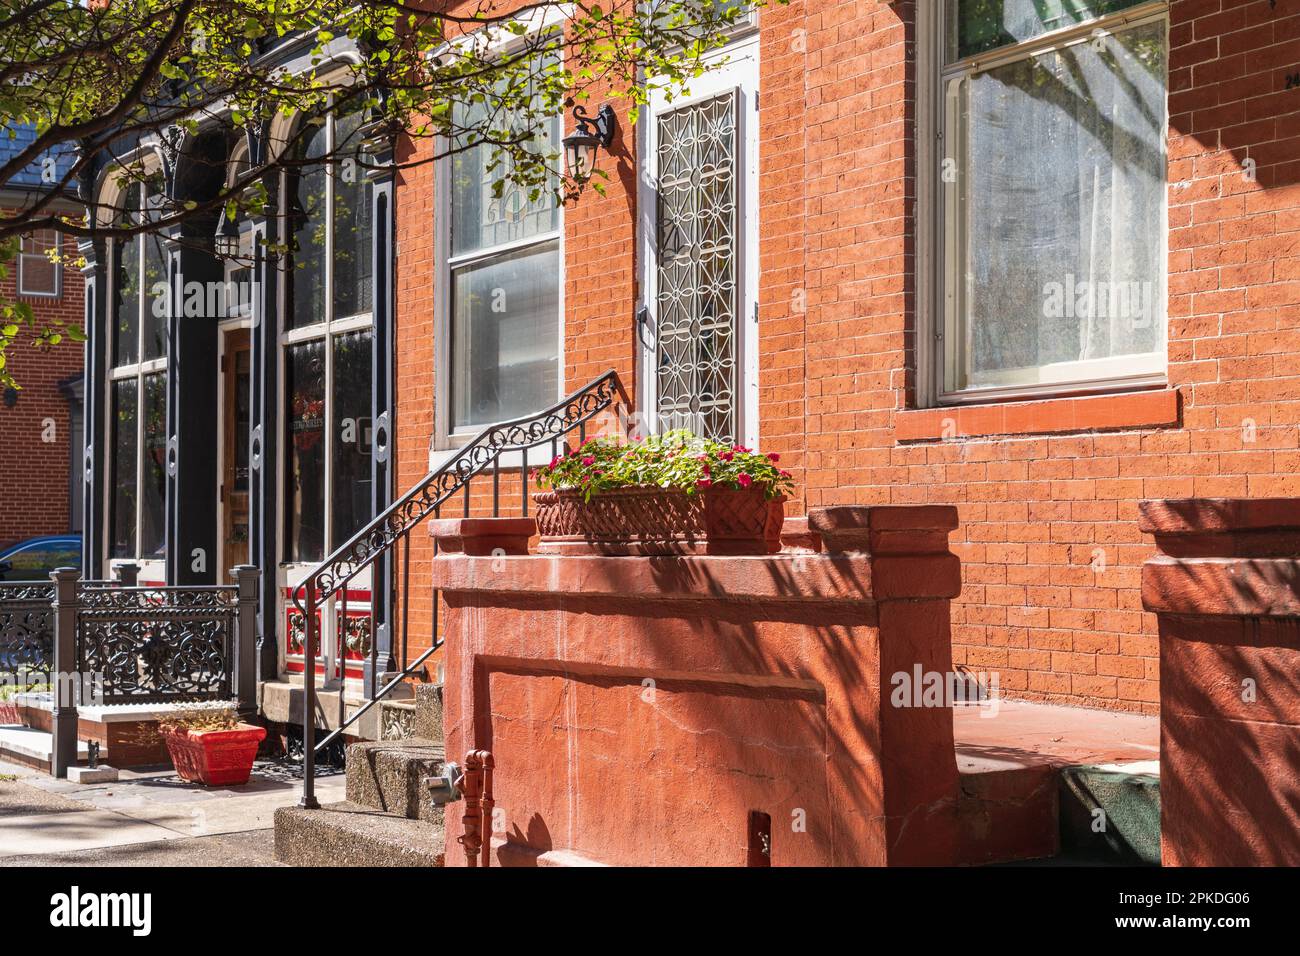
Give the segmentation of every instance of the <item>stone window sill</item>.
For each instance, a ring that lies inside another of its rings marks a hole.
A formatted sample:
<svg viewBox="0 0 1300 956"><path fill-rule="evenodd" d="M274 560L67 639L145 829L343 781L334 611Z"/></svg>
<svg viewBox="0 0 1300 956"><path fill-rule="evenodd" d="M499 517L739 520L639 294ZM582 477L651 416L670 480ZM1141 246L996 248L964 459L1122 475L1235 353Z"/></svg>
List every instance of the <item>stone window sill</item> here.
<svg viewBox="0 0 1300 956"><path fill-rule="evenodd" d="M1171 388L1109 395L1057 398L1020 402L957 406L899 411L895 418L895 440L901 442L953 439L986 436L1046 434L1170 426L1179 423L1179 403L1177 391Z"/></svg>

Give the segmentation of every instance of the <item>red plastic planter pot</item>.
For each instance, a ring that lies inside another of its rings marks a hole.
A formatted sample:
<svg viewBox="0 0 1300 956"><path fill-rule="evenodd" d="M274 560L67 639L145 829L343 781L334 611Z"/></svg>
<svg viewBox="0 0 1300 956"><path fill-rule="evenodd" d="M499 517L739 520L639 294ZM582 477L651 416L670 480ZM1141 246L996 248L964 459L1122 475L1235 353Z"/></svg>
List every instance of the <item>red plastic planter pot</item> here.
<svg viewBox="0 0 1300 956"><path fill-rule="evenodd" d="M174 767L181 779L209 786L241 785L248 782L259 745L266 735L266 728L242 724L234 730L208 731L190 731L182 730L164 731L163 735Z"/></svg>

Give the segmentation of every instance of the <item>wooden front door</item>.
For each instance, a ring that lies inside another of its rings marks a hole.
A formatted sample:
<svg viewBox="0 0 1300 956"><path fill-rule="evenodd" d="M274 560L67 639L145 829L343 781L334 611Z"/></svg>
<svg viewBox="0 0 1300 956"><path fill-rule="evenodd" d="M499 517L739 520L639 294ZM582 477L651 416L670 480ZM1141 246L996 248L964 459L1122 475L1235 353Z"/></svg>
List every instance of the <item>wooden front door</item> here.
<svg viewBox="0 0 1300 956"><path fill-rule="evenodd" d="M250 378L251 354L248 329L237 329L226 333L222 358L222 471L220 492L223 540L223 559L220 581L228 581L230 569L249 562L249 502Z"/></svg>

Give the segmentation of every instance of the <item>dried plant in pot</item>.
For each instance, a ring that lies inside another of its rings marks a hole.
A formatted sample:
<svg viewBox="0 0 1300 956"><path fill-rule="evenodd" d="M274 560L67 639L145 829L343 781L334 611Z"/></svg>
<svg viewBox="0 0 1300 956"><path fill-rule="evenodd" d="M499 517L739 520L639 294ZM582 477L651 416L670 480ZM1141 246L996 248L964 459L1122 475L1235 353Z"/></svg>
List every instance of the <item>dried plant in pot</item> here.
<svg viewBox="0 0 1300 956"><path fill-rule="evenodd" d="M234 705L223 703L198 704L159 716L158 732L164 740L177 773L184 780L210 786L235 786L247 783L261 742L266 736L265 728L239 722Z"/></svg>
<svg viewBox="0 0 1300 956"><path fill-rule="evenodd" d="M534 495L540 537L538 552L618 555L711 554L764 554L778 552L786 497L793 485L790 473L779 467L777 454L762 455L745 447L700 438L682 429L629 442L607 437L592 439L534 472L541 488L549 489Z"/></svg>

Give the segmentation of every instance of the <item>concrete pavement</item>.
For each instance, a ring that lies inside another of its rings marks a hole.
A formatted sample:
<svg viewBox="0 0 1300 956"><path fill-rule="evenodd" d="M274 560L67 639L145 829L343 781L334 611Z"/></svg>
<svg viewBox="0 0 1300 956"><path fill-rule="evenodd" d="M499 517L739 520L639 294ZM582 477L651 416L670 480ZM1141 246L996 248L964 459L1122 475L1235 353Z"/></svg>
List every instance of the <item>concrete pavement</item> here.
<svg viewBox="0 0 1300 956"><path fill-rule="evenodd" d="M123 771L116 783L79 785L25 768L0 762L0 866L129 865L196 866L274 866L272 825L275 808L297 803L299 784L283 765L259 761L247 786L206 788L182 782L170 768L152 772ZM343 799L344 779L342 773L317 779L317 791L323 803Z"/></svg>

